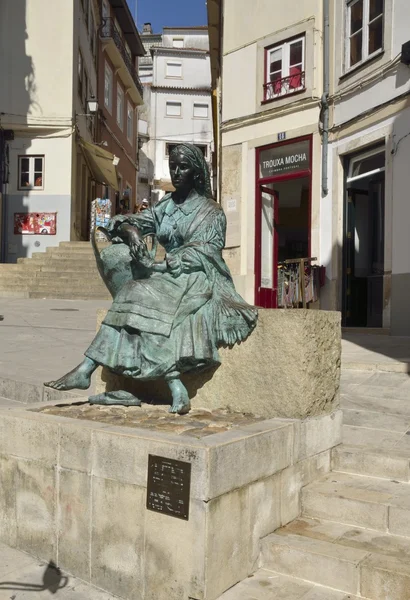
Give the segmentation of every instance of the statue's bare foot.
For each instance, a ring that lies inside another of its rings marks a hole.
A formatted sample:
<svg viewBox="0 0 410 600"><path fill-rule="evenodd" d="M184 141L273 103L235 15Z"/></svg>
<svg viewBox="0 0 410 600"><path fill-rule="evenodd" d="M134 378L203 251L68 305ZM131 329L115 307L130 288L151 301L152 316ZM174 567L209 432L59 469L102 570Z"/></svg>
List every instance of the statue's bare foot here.
<svg viewBox="0 0 410 600"><path fill-rule="evenodd" d="M177 413L181 415L189 413L191 407L188 392L185 386L178 377L177 378L167 381L171 391L173 400L173 403L169 410L170 413Z"/></svg>
<svg viewBox="0 0 410 600"><path fill-rule="evenodd" d="M84 363L81 363L80 365L56 381L52 381L44 383L45 386L62 391L66 391L74 389L78 389L85 390L89 388L91 383L91 376L90 369L85 367Z"/></svg>

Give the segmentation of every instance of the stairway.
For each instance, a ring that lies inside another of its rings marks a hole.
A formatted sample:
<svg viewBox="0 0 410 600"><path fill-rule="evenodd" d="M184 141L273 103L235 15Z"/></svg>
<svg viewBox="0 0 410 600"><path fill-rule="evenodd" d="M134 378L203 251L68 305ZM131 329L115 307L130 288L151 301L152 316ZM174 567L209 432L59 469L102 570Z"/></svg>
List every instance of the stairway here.
<svg viewBox="0 0 410 600"><path fill-rule="evenodd" d="M19 258L17 264L0 264L0 297L71 299L110 299L110 295L98 272L93 251L90 242L62 242L56 247L48 247L46 252L33 253L32 258ZM100 244L102 248L108 244Z"/></svg>
<svg viewBox="0 0 410 600"><path fill-rule="evenodd" d="M333 450L332 462L333 472L307 486L302 490L302 513L299 518L261 540L260 570L228 591L219 600L410 600L410 377L401 373L343 372L342 405L344 412L344 444Z"/></svg>

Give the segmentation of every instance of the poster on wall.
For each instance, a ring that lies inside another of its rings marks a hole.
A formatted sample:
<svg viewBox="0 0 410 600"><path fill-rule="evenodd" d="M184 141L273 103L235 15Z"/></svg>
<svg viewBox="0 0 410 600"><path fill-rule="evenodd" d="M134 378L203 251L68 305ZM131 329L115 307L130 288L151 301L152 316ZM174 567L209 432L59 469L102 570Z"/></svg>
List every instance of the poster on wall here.
<svg viewBox="0 0 410 600"><path fill-rule="evenodd" d="M98 227L106 228L111 218L112 206L111 200L107 199L96 198L92 201L91 210L91 236L93 233ZM96 232L96 239L102 241L106 239L104 235L100 232Z"/></svg>
<svg viewBox="0 0 410 600"><path fill-rule="evenodd" d="M56 223L57 213L14 213L14 235L56 235Z"/></svg>

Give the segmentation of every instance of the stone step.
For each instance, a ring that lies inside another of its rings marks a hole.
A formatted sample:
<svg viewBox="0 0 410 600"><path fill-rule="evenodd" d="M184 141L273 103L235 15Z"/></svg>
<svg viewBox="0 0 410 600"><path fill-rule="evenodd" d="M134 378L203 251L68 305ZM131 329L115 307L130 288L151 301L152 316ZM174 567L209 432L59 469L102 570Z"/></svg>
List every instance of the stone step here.
<svg viewBox="0 0 410 600"><path fill-rule="evenodd" d="M403 399L410 400L410 379L407 377L407 382L394 387L390 386L372 385L367 384L356 385L344 386L343 393L346 397L359 395L362 397L367 397L385 399L391 398L392 396L397 399Z"/></svg>
<svg viewBox="0 0 410 600"><path fill-rule="evenodd" d="M270 569L262 568L257 571L251 576L236 585L220 596L218 600L360 600L354 596L345 594L326 587L320 586L310 582L280 574Z"/></svg>
<svg viewBox="0 0 410 600"><path fill-rule="evenodd" d="M0 287L3 287L10 283L15 282L17 283L22 282L32 283L34 284L39 281L57 280L85 282L91 281L102 281L97 269L93 270L89 270L85 272L76 270L68 271L64 270L60 271L40 270L42 271L30 271L26 273L20 273L4 275L0 274Z"/></svg>
<svg viewBox="0 0 410 600"><path fill-rule="evenodd" d="M384 479L337 472L332 472L330 475L305 487L302 491L302 515L306 517L317 518L361 527L365 527L385 533L410 537L410 484L393 480L389 481Z"/></svg>
<svg viewBox="0 0 410 600"><path fill-rule="evenodd" d="M59 247L87 247L90 245L90 241L64 241L59 243Z"/></svg>
<svg viewBox="0 0 410 600"><path fill-rule="evenodd" d="M1 264L0 265L0 275L4 273L10 273L23 272L27 271L27 267L28 268L26 264L16 263L3 263Z"/></svg>
<svg viewBox="0 0 410 600"><path fill-rule="evenodd" d="M26 289L26 291L22 290L1 290L0 288L0 298L29 298L29 293Z"/></svg>
<svg viewBox="0 0 410 600"><path fill-rule="evenodd" d="M51 263L40 266L36 271L38 273L75 273L79 274L83 277L87 277L91 275L99 276L98 269L96 264L79 265L72 261L60 261L57 263Z"/></svg>
<svg viewBox="0 0 410 600"><path fill-rule="evenodd" d="M390 480L392 479L406 483L410 483L410 458L409 453L402 451L363 447L343 444L333 449L332 454L332 467L333 471L386 479Z"/></svg>
<svg viewBox="0 0 410 600"><path fill-rule="evenodd" d="M262 540L262 562L265 568L271 569L288 576L295 577L347 593L372 600L408 600L410 588L410 540L405 538L362 528L349 526L340 523L301 518Z"/></svg>
<svg viewBox="0 0 410 600"><path fill-rule="evenodd" d="M57 251L52 253L33 253L31 259L26 259L26 260L35 262L37 264L42 262L59 261L63 260L66 261L70 261L74 263L81 261L82 262L92 261L95 262L95 258L94 254L90 252L84 253L79 253L75 255L70 255L67 253L59 251L58 253Z"/></svg>
<svg viewBox="0 0 410 600"><path fill-rule="evenodd" d="M85 242L60 242L59 246L53 247L48 247L53 249L57 248L62 249L69 252L71 251L76 252L83 250L92 249L91 241L87 241ZM100 249L111 245L110 242L97 242L97 245Z"/></svg>
<svg viewBox="0 0 410 600"><path fill-rule="evenodd" d="M89 293L105 293L109 294L108 290L103 282L84 282L44 281L39 281L39 283L29 287L29 291L39 291L37 292L46 291L51 291L62 292L66 291L70 293L79 291Z"/></svg>
<svg viewBox="0 0 410 600"><path fill-rule="evenodd" d="M13 297L37 299L54 299L77 300L113 300L107 289L106 293L101 292L97 293L93 292L89 294L87 291L81 292L73 292L68 290L65 292L49 290L44 290L46 291L27 292L26 295L19 295L18 293L6 295L1 295L4 293L0 291L0 297Z"/></svg>

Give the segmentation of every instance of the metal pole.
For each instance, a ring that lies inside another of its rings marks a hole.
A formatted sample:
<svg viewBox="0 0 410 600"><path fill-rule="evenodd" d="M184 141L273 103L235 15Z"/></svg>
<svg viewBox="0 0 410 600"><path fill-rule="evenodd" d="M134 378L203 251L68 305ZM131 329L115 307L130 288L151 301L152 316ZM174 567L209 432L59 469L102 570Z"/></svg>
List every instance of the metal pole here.
<svg viewBox="0 0 410 600"><path fill-rule="evenodd" d="M4 191L4 183L5 161L5 146L4 133L0 126L0 192L1 204L0 208L1 212L0 219L0 262L5 262L5 245L6 241L5 239L6 235L5 216L5 203L6 201Z"/></svg>
<svg viewBox="0 0 410 600"><path fill-rule="evenodd" d="M329 61L330 46L329 35L329 0L323 0L323 84L323 93L321 101L323 119L322 154L322 192L323 196L327 196L328 192L328 153L329 131L329 105L328 101L330 88L329 81L330 74Z"/></svg>

